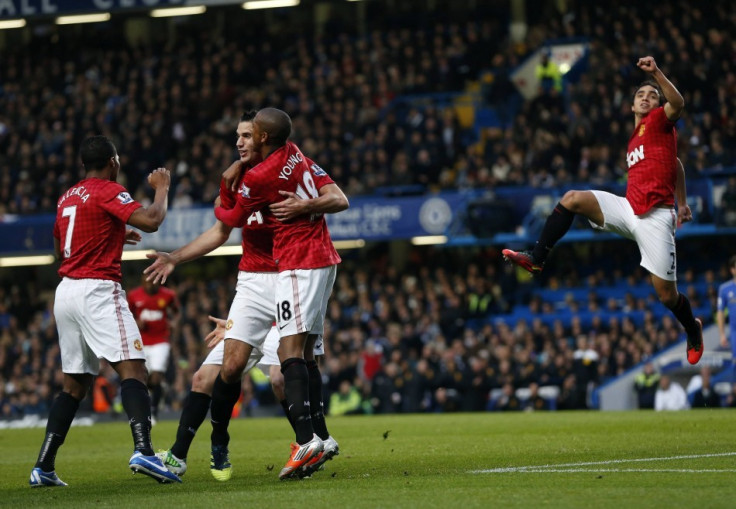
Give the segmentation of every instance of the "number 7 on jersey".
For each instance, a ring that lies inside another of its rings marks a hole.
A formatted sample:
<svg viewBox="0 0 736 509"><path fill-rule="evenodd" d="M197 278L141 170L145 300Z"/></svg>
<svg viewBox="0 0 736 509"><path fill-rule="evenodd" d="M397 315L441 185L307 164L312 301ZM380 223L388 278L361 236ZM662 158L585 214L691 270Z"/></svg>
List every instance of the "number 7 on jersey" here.
<svg viewBox="0 0 736 509"><path fill-rule="evenodd" d="M63 254L64 258L68 258L70 255L73 232L74 227L75 223L76 211L77 205L73 206L65 207L62 211L62 217L69 217L69 223L66 232L63 250Z"/></svg>

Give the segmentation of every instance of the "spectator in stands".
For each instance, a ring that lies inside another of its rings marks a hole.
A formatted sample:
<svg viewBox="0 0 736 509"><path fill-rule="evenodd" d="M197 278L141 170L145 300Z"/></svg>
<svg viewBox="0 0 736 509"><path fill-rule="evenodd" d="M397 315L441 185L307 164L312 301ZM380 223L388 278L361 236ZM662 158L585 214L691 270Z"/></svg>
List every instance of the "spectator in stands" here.
<svg viewBox="0 0 736 509"><path fill-rule="evenodd" d="M363 413L362 402L362 398L360 392L351 384L349 380L343 380L340 384L339 391L332 394L329 400L329 412L330 416L347 415Z"/></svg>
<svg viewBox="0 0 736 509"><path fill-rule="evenodd" d="M501 397L496 402L495 408L502 411L518 411L522 409L522 404L516 395L514 387L511 383L505 383L502 388L503 392Z"/></svg>
<svg viewBox="0 0 736 509"><path fill-rule="evenodd" d="M659 386L660 379L660 375L655 369L653 363L647 362L641 372L637 374L634 380L634 388L637 393L638 405L640 409L653 409L655 405L655 396Z"/></svg>
<svg viewBox="0 0 736 509"><path fill-rule="evenodd" d="M711 384L711 372L710 367L704 365L701 369L699 387L694 392L692 396L692 408L720 408L720 397L714 390Z"/></svg>
<svg viewBox="0 0 736 509"><path fill-rule="evenodd" d="M721 197L719 213L719 224L723 226L732 227L736 226L736 176L732 176L728 178L726 187Z"/></svg>
<svg viewBox="0 0 736 509"><path fill-rule="evenodd" d="M654 408L656 411L679 410L689 409L689 405L685 391L679 383L672 381L669 376L663 375L660 380L659 387L655 394L655 401Z"/></svg>
<svg viewBox="0 0 736 509"><path fill-rule="evenodd" d="M539 82L540 88L543 93L546 93L553 89L558 92L562 92L562 75L558 66L551 58L551 50L545 49L542 54L540 60L535 69L535 74Z"/></svg>

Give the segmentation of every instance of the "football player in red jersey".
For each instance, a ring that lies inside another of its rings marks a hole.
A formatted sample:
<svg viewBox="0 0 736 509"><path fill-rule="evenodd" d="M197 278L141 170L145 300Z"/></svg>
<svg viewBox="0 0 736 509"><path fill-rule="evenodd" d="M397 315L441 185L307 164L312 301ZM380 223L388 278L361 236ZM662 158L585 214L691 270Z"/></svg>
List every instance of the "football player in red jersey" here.
<svg viewBox="0 0 736 509"><path fill-rule="evenodd" d="M684 107L684 100L679 92L658 67L652 56L639 58L637 66L649 74L653 80L645 81L635 91L632 108L635 126L627 148L628 179L625 199L603 191L567 191L548 219L532 252L519 252L503 249L504 258L532 273L542 272L545 260L557 241L570 229L576 213L586 217L594 228L615 233L636 241L642 255L641 266L650 272L653 286L661 302L671 310L687 332L687 359L690 364L696 364L703 354L702 323L693 314L689 301L685 295L678 292L676 281L676 261L675 234L678 223L692 221L692 213L686 201L685 172L677 156L677 135L675 125ZM675 213L675 201L678 206Z"/></svg>
<svg viewBox="0 0 736 509"><path fill-rule="evenodd" d="M273 216L258 212L251 215L242 227L242 244L243 252L239 265L238 287L227 322L210 317L218 326L207 338L209 346L222 339L227 340L216 344L194 376L191 391L182 413L175 443L170 449L159 454L171 471L182 475L186 470L186 459L192 441L212 402L213 427L219 431L213 434L211 472L217 480L226 481L231 477L232 470L229 460L227 429L234 404L240 395L242 374L257 364L268 366L274 392L289 416L283 388L283 380L275 353L278 337L271 325L276 316L274 309L277 267L273 259ZM200 257L223 244L229 237L232 228L217 220L212 227L188 244L170 253L156 253L148 256L155 261L144 271L152 281L165 281L178 264ZM234 205L237 196L228 183L232 178L235 190L244 177L243 168L247 171L262 159L253 149L253 119L256 112L247 112L241 117L237 130L237 147L240 157L223 175L220 192L220 201L230 207ZM287 220L306 213L335 213L348 207L347 199L339 188L335 185L319 187L319 197L309 200L302 200L285 193L287 198L273 215L278 219ZM218 401L214 401L214 387L221 369L229 383ZM324 352L319 344L314 351L318 355Z"/></svg>
<svg viewBox="0 0 736 509"><path fill-rule="evenodd" d="M105 358L120 376L122 403L128 417L134 441L134 453L129 462L131 470L149 475L161 482L180 482L179 478L167 470L152 448L150 432L151 405L147 386L147 373L141 337L121 286L121 258L124 243L138 243L141 235L125 227L126 223L146 232L155 232L165 219L170 181L169 172L163 168L156 169L147 178L155 193L153 202L147 209L135 201L121 184L116 182L120 167L119 158L114 144L105 136L92 136L81 144L80 157L86 172L85 178L71 188L58 200L56 221L53 232L57 257L61 259L59 275L63 278L56 290L54 313L58 331L64 380L62 390L50 409L44 442L30 477L30 486L66 486L55 473L55 457L66 436L81 401L88 392L94 377L99 371L99 358Z"/></svg>
<svg viewBox="0 0 736 509"><path fill-rule="evenodd" d="M175 291L150 281L144 276L142 280L142 285L128 292L128 303L141 332L149 375L148 385L152 395L152 425L158 419L158 411L162 397L162 382L168 366L170 354L170 339L172 323L176 318L180 308Z"/></svg>
<svg viewBox="0 0 736 509"><path fill-rule="evenodd" d="M296 433L296 441L292 445L290 457L279 475L281 480L307 474L338 452L337 444L327 431L323 410L321 375L313 351L315 343L323 334L325 314L340 258L334 248L322 213L313 212L274 224L273 257L278 267L275 305L280 337L278 352L289 411ZM263 161L244 176L239 188L237 201L232 208L216 207L215 214L219 220L233 227L245 224L251 214L260 211L272 215L270 205L287 200L317 198L322 187L337 187L324 170L304 155L294 143L288 141L291 131L291 118L284 112L274 108L264 108L255 116L253 134L254 150L261 152ZM213 437L220 432L215 426L215 410L218 399L230 405L231 399L217 393L228 394L240 378L231 379L224 365L213 391L212 417L213 421Z"/></svg>

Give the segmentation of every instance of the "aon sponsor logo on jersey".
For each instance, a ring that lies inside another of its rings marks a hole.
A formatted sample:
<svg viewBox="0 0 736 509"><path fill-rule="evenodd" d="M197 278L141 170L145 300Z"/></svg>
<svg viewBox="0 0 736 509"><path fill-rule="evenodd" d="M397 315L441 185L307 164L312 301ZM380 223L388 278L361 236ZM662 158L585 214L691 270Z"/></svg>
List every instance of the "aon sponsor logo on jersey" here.
<svg viewBox="0 0 736 509"><path fill-rule="evenodd" d="M255 211L257 212L252 213L249 217L246 224L250 226L251 224L255 223L261 225L264 223L263 216L261 212L259 211Z"/></svg>
<svg viewBox="0 0 736 509"><path fill-rule="evenodd" d="M629 168L636 164L645 158L644 151L644 146L640 144L640 146L631 151L627 153L627 164Z"/></svg>

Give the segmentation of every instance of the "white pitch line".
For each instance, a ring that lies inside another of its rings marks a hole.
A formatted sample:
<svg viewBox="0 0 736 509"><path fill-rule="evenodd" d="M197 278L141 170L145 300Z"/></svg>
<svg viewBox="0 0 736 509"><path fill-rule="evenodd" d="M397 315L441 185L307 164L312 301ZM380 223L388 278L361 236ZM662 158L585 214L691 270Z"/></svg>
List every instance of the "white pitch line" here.
<svg viewBox="0 0 736 509"><path fill-rule="evenodd" d="M489 473L535 472L571 471L568 468L573 468L598 465L609 465L625 463L667 461L689 459L708 458L736 456L736 452L728 452L724 453L718 453L695 455L685 455L665 457L641 458L610 460L591 462L583 462L560 464L553 464L513 467L506 467L491 469L475 470L469 472L478 474ZM574 471L586 471L591 472L595 469L578 469ZM716 470L725 472L731 470ZM706 470L701 471L706 472Z"/></svg>
<svg viewBox="0 0 736 509"><path fill-rule="evenodd" d="M583 468L553 469L529 469L517 470L513 472L520 473L578 473L583 472L588 473L635 472L639 473L643 472L656 473L728 473L736 472L736 469L648 469L627 469L623 468L603 469L593 468L591 469ZM487 473L484 471L475 471L478 473Z"/></svg>

